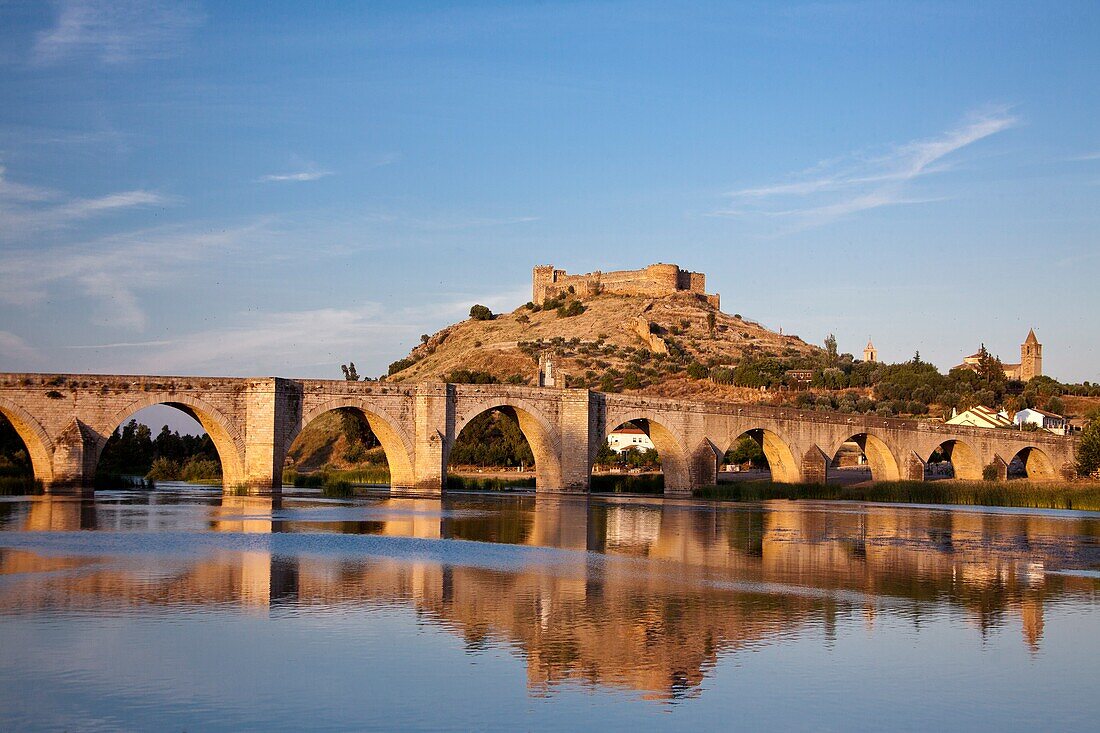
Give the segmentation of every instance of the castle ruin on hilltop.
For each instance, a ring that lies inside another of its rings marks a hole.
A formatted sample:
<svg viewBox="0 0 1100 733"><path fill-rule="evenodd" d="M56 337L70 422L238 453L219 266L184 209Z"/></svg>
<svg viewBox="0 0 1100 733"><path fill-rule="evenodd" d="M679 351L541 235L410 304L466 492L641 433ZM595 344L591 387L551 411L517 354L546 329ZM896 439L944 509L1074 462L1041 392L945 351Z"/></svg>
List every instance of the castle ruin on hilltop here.
<svg viewBox="0 0 1100 733"><path fill-rule="evenodd" d="M705 293L705 274L684 270L673 264L657 263L638 270L587 273L570 275L564 270L555 269L552 264L533 267L532 288L532 302L541 304L545 299L558 297L568 293L571 287L578 298L604 293L650 297L662 297L682 292L696 294L716 309L720 309L720 295Z"/></svg>

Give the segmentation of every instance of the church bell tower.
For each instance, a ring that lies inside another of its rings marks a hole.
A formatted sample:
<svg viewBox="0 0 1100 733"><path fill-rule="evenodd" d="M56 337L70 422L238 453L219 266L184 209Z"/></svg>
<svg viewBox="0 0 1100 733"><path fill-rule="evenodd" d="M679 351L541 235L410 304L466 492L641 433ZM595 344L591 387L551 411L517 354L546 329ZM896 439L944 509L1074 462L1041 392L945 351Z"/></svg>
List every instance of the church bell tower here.
<svg viewBox="0 0 1100 733"><path fill-rule="evenodd" d="M1021 355L1020 378L1025 383L1034 377L1042 375L1042 345L1038 341L1033 329L1030 329L1027 337L1025 341L1021 346Z"/></svg>
<svg viewBox="0 0 1100 733"><path fill-rule="evenodd" d="M877 354L877 350L874 346L870 338L869 339L867 345L864 350L863 355L863 361L873 363L878 361Z"/></svg>

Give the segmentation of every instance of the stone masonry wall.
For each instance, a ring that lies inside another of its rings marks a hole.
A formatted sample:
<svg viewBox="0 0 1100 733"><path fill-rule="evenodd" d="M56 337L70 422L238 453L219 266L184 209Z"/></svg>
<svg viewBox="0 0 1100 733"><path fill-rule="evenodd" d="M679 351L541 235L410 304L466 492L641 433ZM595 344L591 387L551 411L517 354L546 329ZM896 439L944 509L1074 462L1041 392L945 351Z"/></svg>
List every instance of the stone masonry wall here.
<svg viewBox="0 0 1100 733"><path fill-rule="evenodd" d="M393 490L437 495L444 489L448 454L463 426L488 409L501 408L515 415L535 454L539 491L582 492L588 488L592 459L608 431L627 421L637 421L649 432L665 467L666 493L683 494L715 480L715 469L723 453L747 432L761 440L776 482L823 481L828 477L829 461L848 440L863 446L876 480L922 479L926 462L944 444L965 461L956 466L977 479L983 466L1002 466L1023 454L1030 478L1055 479L1073 473L1077 438L1044 433L984 429L864 415L830 413L760 405L695 402L634 395L610 395L586 390L497 385L389 385L380 383L270 378L222 378L110 375L0 374L0 412L11 422L27 446L36 477L49 487L90 486L101 451L112 431L139 410L157 404L170 404L195 417L211 436L221 458L226 489L263 493L280 491L283 460L295 436L313 419L333 409L356 409L364 415L383 444L391 470Z"/></svg>
<svg viewBox="0 0 1100 733"><path fill-rule="evenodd" d="M640 270L597 272L570 275L566 271L554 269L552 265L537 266L533 269L532 282L532 302L541 303L546 299L563 295L572 287L575 293L582 298L602 292L645 297L664 297L679 292L690 292L705 297L712 306L719 308L719 296L705 294L705 274L680 269L677 265L658 263Z"/></svg>

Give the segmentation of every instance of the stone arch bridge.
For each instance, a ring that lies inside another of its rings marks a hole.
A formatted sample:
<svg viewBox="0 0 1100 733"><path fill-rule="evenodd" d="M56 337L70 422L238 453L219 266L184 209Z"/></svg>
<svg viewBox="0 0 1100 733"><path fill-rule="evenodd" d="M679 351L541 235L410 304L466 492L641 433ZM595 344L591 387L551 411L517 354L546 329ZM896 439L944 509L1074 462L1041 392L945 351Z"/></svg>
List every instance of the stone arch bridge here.
<svg viewBox="0 0 1100 733"><path fill-rule="evenodd" d="M11 422L27 446L36 477L50 490L90 486L101 453L112 432L139 410L159 403L173 406L196 418L210 435L222 459L224 486L233 490L263 493L281 490L283 461L295 437L313 420L332 409L354 409L364 416L385 449L394 490L438 495L444 488L449 452L462 428L479 414L496 407L515 416L535 455L538 490L582 493L588 490L593 458L609 432L628 420L646 429L661 456L667 494L686 494L696 487L715 483L718 463L725 451L746 433L760 442L778 482L825 482L832 457L844 442L855 441L863 448L875 480L924 479L927 460L939 448L951 458L957 478L981 479L984 466L994 466L1002 478L1014 457L1021 457L1031 480L1072 476L1076 439L1044 433L970 428L919 421L746 404L701 402L540 387L428 383L412 385L332 380L0 373L0 412Z"/></svg>

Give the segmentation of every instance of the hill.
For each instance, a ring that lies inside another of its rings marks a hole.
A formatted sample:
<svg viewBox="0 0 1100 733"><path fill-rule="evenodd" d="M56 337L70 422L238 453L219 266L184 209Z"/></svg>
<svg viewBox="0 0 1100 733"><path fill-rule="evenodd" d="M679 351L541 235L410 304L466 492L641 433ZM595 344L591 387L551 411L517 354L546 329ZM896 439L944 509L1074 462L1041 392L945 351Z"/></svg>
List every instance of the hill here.
<svg viewBox="0 0 1100 733"><path fill-rule="evenodd" d="M607 293L578 298L570 293L537 305L529 303L508 313L467 319L427 337L403 359L391 365L387 380L401 382L436 380L464 381L469 372L491 375L502 383L535 384L540 353L554 354L568 386L684 397L749 398L756 392L721 384L722 378L713 381L690 378L704 369L714 371L732 367L746 357L813 357L823 351L795 336L778 334L750 320L718 311L703 297L693 293L675 293L657 298Z"/></svg>

